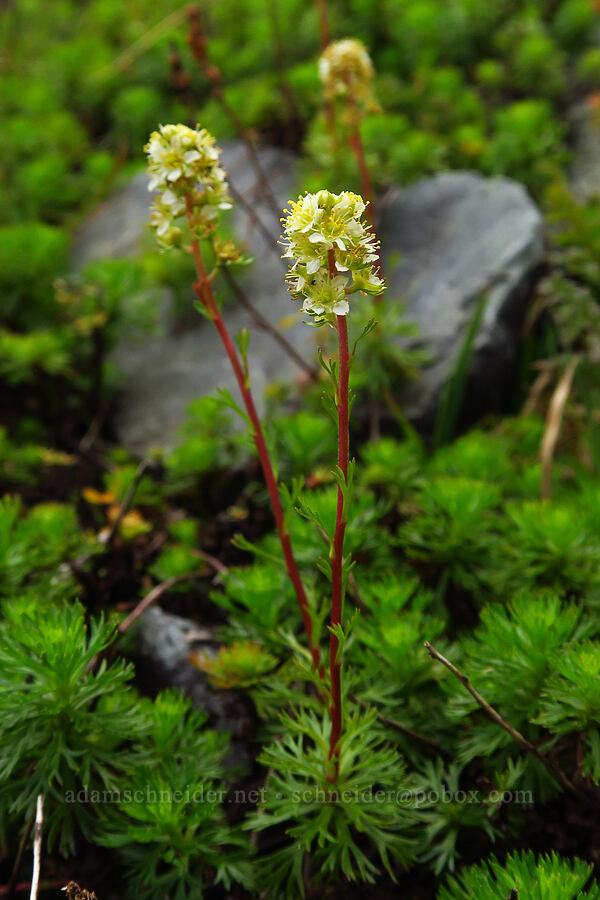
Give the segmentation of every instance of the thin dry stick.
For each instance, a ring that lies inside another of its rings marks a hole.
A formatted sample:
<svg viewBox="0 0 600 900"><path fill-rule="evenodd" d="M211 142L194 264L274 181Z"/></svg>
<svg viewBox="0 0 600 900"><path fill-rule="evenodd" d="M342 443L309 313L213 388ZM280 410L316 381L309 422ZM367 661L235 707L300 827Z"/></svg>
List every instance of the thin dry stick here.
<svg viewBox="0 0 600 900"><path fill-rule="evenodd" d="M492 720L502 727L514 740L538 759L551 775L561 783L563 787L573 793L577 793L576 788L561 770L518 731L505 720L472 686L467 676L461 672L445 657L436 650L429 642L425 642L425 646L432 658L442 663L463 685L480 706Z"/></svg>
<svg viewBox="0 0 600 900"><path fill-rule="evenodd" d="M280 345L284 350L309 377L313 381L318 382L319 374L314 367L307 363L278 329L255 308L248 298L245 292L228 268L224 267L222 271L223 276L240 304L250 312L256 326L268 332Z"/></svg>
<svg viewBox="0 0 600 900"><path fill-rule="evenodd" d="M377 718L381 723L398 731L408 737L423 744L441 755L450 756L449 752L439 744L433 740L409 728L396 720L389 718L378 712L377 713ZM350 694L351 699L365 709L370 709L371 705L354 694Z"/></svg>
<svg viewBox="0 0 600 900"><path fill-rule="evenodd" d="M104 541L107 546L111 544L118 532L119 528L133 501L138 487L144 474L150 466L149 460L142 460L138 466L133 479L120 505L118 514L116 516Z"/></svg>
<svg viewBox="0 0 600 900"><path fill-rule="evenodd" d="M221 71L209 61L206 46L207 41L203 29L199 10L193 6L188 12L188 18L190 26L188 42L193 55L210 85L213 98L218 102L245 146L249 160L254 170L262 189L263 194L278 222L280 218L280 208L274 196L259 159L252 137L241 121L235 110L226 100L223 89Z"/></svg>
<svg viewBox="0 0 600 900"><path fill-rule="evenodd" d="M283 262L278 246L278 236L271 233L257 213L253 204L247 200L243 193L237 190L229 175L228 180L229 191L232 197L243 209L266 241L268 246L276 255L278 260L287 271L287 265ZM188 107L188 113L190 127L195 127L196 121L191 102L191 96L187 90L191 81L189 74L185 71L180 56L173 50L171 56L171 78L175 83L174 87ZM263 187L266 177L261 168L259 173L255 170L258 180L257 186L260 197L263 193ZM204 47L204 38L195 36L192 28L190 35L189 42L195 46L197 41L201 41L200 47ZM184 97L182 93L184 87L187 92ZM278 218L280 213L278 206L277 211ZM259 166L261 162L257 159ZM185 101L186 96L189 102ZM195 10L192 15L196 15Z"/></svg>
<svg viewBox="0 0 600 900"><path fill-rule="evenodd" d="M34 828L34 846L33 867L30 900L37 900L41 863L43 823L44 794L39 794L37 799L35 825Z"/></svg>
<svg viewBox="0 0 600 900"><path fill-rule="evenodd" d="M238 192L229 175L228 180L229 191L233 199L244 209L252 223L260 232L266 241L268 246L277 257L280 264L287 272L287 264L283 261L278 244L278 238L271 233L257 213L254 207L239 190Z"/></svg>
<svg viewBox="0 0 600 900"><path fill-rule="evenodd" d="M158 600L175 585L187 581L195 580L204 576L203 572L194 572L192 573L185 573L178 576L173 576L165 581L156 586L143 598L132 611L118 626L118 632L122 634L129 630L131 626L146 610L150 606ZM228 569L217 560L211 557L211 564L222 574L226 574Z"/></svg>
<svg viewBox="0 0 600 900"><path fill-rule="evenodd" d="M536 412L540 405L541 398L547 387L551 384L554 370L554 366L547 361L540 361L533 366L538 369L538 374L529 390L527 398L522 408L521 413L522 416L529 416Z"/></svg>
<svg viewBox="0 0 600 900"><path fill-rule="evenodd" d="M576 358L571 361L562 376L552 396L548 410L545 429L542 441L540 454L541 464L541 495L543 500L550 500L552 489L551 476L553 458L559 436L565 408L571 389L576 368L579 360Z"/></svg>

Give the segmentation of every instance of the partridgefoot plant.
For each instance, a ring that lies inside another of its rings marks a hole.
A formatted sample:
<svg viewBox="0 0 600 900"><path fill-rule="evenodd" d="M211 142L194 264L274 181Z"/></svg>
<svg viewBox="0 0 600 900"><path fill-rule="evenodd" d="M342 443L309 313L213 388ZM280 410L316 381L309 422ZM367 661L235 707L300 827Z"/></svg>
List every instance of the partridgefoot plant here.
<svg viewBox="0 0 600 900"><path fill-rule="evenodd" d="M240 412L250 427L265 478L287 573L295 591L306 631L313 671L300 680L287 697L291 709L280 721L284 734L261 757L270 772L260 808L246 826L261 831L277 825L285 827L284 845L264 857L272 893L292 897L304 894L307 880L340 879L372 881L378 869L375 856L394 877L393 865L410 859L410 843L404 834L408 817L394 802L405 782L404 768L396 750L385 744L373 711L343 713L349 697L342 680L343 654L349 631L344 619L344 596L352 562L343 550L352 492L353 464L349 462L350 371L358 339L350 350L347 322L352 294L380 295L386 286L377 273L378 247L376 237L363 220L366 203L351 191L334 194L325 189L290 202L283 221L285 257L292 261L288 277L291 292L316 327L328 325L338 337L338 358L319 357L333 387L325 399L338 431L336 518L332 531L327 530L318 512L300 496L300 484L285 492L285 509L253 397L247 358L248 334L238 335L236 351L212 288L219 268L240 260L241 255L230 242L225 244L218 235L218 211L230 207L227 183L213 136L203 129L169 124L153 134L147 146L152 189L159 189L151 219L163 248L189 242L198 277L194 286L199 309L216 327L233 370L245 411L224 393L226 402ZM319 597L310 603L290 541L289 518L294 506L328 540L329 556L318 565L330 584L329 673L323 665L315 621ZM302 685L312 682L316 685L317 703L308 709ZM207 271L202 245L209 245L215 266ZM290 637L290 645L301 660L300 646ZM360 338L375 327L372 320L363 328Z"/></svg>
<svg viewBox="0 0 600 900"><path fill-rule="evenodd" d="M296 592L315 668L321 672L320 653L313 626L309 602L292 549L284 512L273 468L252 394L247 359L248 334L244 331L238 338L238 353L226 326L213 292L212 283L220 267L243 260L241 254L230 242L220 240L217 230L219 210L231 208L225 171L220 164L219 151L212 136L204 129L194 130L183 125L167 125L152 134L146 148L149 162L150 188L160 190L152 210L152 222L162 247L176 246L182 242L186 226L198 278L194 288L199 302L198 308L216 327L236 378L246 412L242 414L250 426L265 479L288 574ZM206 271L201 245L202 241L209 243L213 251L215 264L211 272ZM227 397L228 402L237 409L234 399Z"/></svg>
<svg viewBox="0 0 600 900"><path fill-rule="evenodd" d="M466 868L456 877L450 878L448 885L440 890L437 900L465 900L471 898L478 900L517 900L534 897L538 900L595 900L600 897L600 888L597 881L591 880L592 866L579 859L566 860L553 853L549 856L536 859L532 851L509 854L503 865L493 856L483 864Z"/></svg>

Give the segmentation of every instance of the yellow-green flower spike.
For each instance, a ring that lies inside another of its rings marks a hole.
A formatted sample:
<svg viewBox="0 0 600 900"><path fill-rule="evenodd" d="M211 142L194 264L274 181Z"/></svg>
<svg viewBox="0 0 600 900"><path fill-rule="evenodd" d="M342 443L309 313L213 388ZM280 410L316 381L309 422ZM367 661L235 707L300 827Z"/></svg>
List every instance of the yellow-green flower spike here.
<svg viewBox="0 0 600 900"><path fill-rule="evenodd" d="M151 210L151 224L156 229L157 239L164 248L180 244L182 231L175 222L186 212L187 197L191 205L194 236L201 239L211 234L214 230L219 210L229 209L231 205L225 172L220 163L220 151L213 136L204 128L193 129L182 124L160 126L158 131L152 133L144 149L148 158L149 190L159 192Z"/></svg>
<svg viewBox="0 0 600 900"><path fill-rule="evenodd" d="M372 87L374 68L366 48L361 41L354 39L345 39L330 43L321 56L319 62L319 73L326 95L329 99L348 98L355 102L358 106L370 111L379 109L373 94Z"/></svg>
<svg viewBox="0 0 600 900"><path fill-rule="evenodd" d="M322 321L334 315L346 315L349 311L348 295L358 291L370 294L380 294L385 288L384 282L375 273L373 264L378 258L378 245L375 237L361 218L366 205L359 195L349 192L337 194L322 190L315 194L308 193L289 203L289 208L283 211L288 214L283 218L285 257L292 259L293 263L287 277L292 294L304 297L303 310Z"/></svg>

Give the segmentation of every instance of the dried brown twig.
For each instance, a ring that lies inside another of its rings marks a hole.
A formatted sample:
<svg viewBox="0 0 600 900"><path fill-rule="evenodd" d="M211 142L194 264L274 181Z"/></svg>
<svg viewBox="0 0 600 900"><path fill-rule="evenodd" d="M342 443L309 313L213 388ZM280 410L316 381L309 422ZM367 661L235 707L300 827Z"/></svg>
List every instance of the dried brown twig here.
<svg viewBox="0 0 600 900"><path fill-rule="evenodd" d="M309 377L314 382L319 381L319 374L316 369L307 363L280 331L252 305L242 287L228 268L222 268L222 274L238 301L251 315L256 326L268 332L280 345L284 350Z"/></svg>
<svg viewBox="0 0 600 900"><path fill-rule="evenodd" d="M411 739L421 743L438 753L442 755L449 756L448 751L435 741L413 730L394 719L389 718L378 712L377 713L377 718L381 723L390 727L398 731ZM351 699L365 709L369 709L371 705L354 694L351 694Z"/></svg>
<svg viewBox="0 0 600 900"><path fill-rule="evenodd" d="M240 119L236 111L229 103L224 94L221 72L217 67L209 61L207 50L207 40L203 27L199 10L195 7L190 7L188 11L189 30L188 43L193 54L210 86L212 96L219 104L230 121L234 129L245 145L249 160L260 184L263 195L279 223L281 211L261 164L252 137Z"/></svg>
<svg viewBox="0 0 600 900"><path fill-rule="evenodd" d="M432 658L442 663L463 685L489 717L501 727L519 744L538 759L550 774L554 778L566 789L573 793L577 793L576 788L562 771L550 760L540 752L536 746L529 741L517 730L506 721L472 686L467 676L459 670L445 657L434 648L429 642L425 642L425 646Z"/></svg>
<svg viewBox="0 0 600 900"><path fill-rule="evenodd" d="M195 580L204 576L204 572L193 572L171 577L153 588L136 606L133 610L119 625L118 630L119 634L125 633L138 618L145 612L148 607L154 603L175 585L186 581ZM201 554L204 559L212 565L212 567L222 574L226 574L228 571L227 567L211 556L207 554Z"/></svg>

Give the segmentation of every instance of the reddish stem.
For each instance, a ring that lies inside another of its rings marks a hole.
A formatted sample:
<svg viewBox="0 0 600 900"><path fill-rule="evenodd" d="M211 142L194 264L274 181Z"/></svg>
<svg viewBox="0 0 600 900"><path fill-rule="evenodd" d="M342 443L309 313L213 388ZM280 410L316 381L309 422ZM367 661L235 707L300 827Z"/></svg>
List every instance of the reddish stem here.
<svg viewBox="0 0 600 900"><path fill-rule="evenodd" d="M283 551L287 572L295 590L303 621L314 666L319 675L324 678L325 673L320 657L320 650L314 639L312 622L307 598L292 548L289 534L285 521L279 493L259 417L254 402L251 390L233 343L215 300L210 279L206 273L198 241L192 237L192 255L194 259L199 279L194 285L195 292L218 331L231 365L249 418L252 424L252 433L267 486L278 534ZM193 224L193 207L189 194L186 200L186 209L191 232Z"/></svg>
<svg viewBox="0 0 600 900"><path fill-rule="evenodd" d="M348 475L349 433L349 355L346 316L337 316L337 326L339 345L339 374L336 395L336 403L338 411L338 466L342 473L346 484ZM344 587L343 582L343 551L346 520L343 491L338 487L336 519L331 563L332 587L331 626L341 625L342 620ZM338 637L331 632L330 637L331 721L332 725L330 738L329 759L334 761L334 773L331 773L331 780L336 782L339 774L339 745L342 729L341 663L337 658L339 643ZM333 251L329 251L329 265L331 277L335 277Z"/></svg>
<svg viewBox="0 0 600 900"><path fill-rule="evenodd" d="M373 201L373 196L372 185L367 165L362 141L359 130L358 124L353 124L349 137L350 146L356 158L359 170L361 185L361 189L363 198L368 204L365 211L369 223L374 230L375 228L375 213Z"/></svg>
<svg viewBox="0 0 600 900"><path fill-rule="evenodd" d="M359 129L359 114L354 100L352 96L349 102L353 113L354 121L348 138L350 147L356 158L360 176L362 196L366 203L365 213L373 233L376 234L376 218L371 178L366 161L363 145ZM383 279L384 273L380 258L375 264L375 273ZM381 301L381 296L376 294L373 298L373 303L376 307Z"/></svg>
<svg viewBox="0 0 600 900"><path fill-rule="evenodd" d="M317 4L319 9L319 18L320 36L321 48L323 52L330 43L331 37L327 8L326 4L326 0L317 0Z"/></svg>
<svg viewBox="0 0 600 900"><path fill-rule="evenodd" d="M212 96L218 102L245 146L249 161L254 170L261 193L279 223L281 211L260 161L252 135L242 122L235 109L227 100L224 93L221 73L218 67L211 63L208 57L207 46L207 39L204 33L199 9L192 7L187 11L190 27L188 42L192 52L210 86Z"/></svg>

